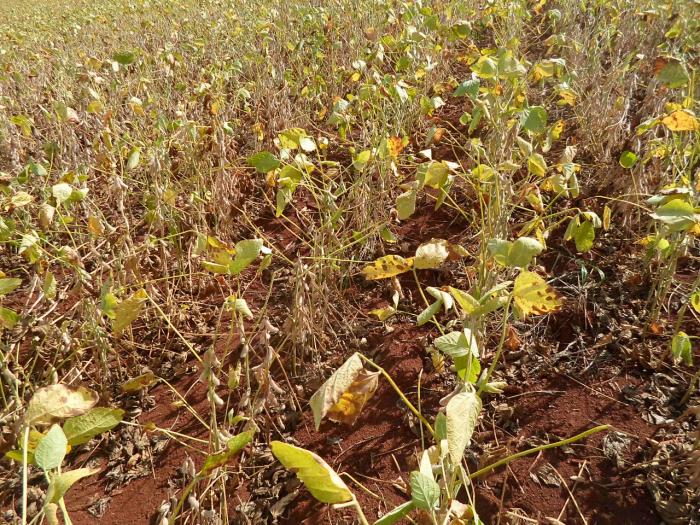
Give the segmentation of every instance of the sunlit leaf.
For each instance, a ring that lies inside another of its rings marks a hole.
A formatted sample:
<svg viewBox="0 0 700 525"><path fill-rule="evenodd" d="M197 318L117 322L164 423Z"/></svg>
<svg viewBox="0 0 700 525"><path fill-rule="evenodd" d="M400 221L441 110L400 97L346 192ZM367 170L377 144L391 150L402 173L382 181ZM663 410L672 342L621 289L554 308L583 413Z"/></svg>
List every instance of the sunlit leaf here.
<svg viewBox="0 0 700 525"><path fill-rule="evenodd" d="M479 396L474 392L463 392L451 398L446 407L448 449L451 461L455 465L461 463L464 452L471 442L471 438L478 422L478 418L482 408L482 402Z"/></svg>
<svg viewBox="0 0 700 525"><path fill-rule="evenodd" d="M361 270L366 279L370 280L383 279L392 277L409 271L413 266L413 258L406 259L397 255L388 255L379 258L366 266Z"/></svg>
<svg viewBox="0 0 700 525"><path fill-rule="evenodd" d="M67 419L63 425L63 429L69 445L73 446L82 444L87 442L94 437L110 430L118 425L123 419L124 411L120 409L104 407L95 407L84 414Z"/></svg>
<svg viewBox="0 0 700 525"><path fill-rule="evenodd" d="M633 151L626 150L620 155L619 162L622 167L628 169L634 166L638 159L637 155Z"/></svg>
<svg viewBox="0 0 700 525"><path fill-rule="evenodd" d="M428 242L422 244L417 248L414 259L414 267L417 269L430 269L439 267L449 256L449 242L443 239L433 239Z"/></svg>
<svg viewBox="0 0 700 525"><path fill-rule="evenodd" d="M65 495L68 490L79 480L97 473L100 469L92 468L79 468L58 474L51 479L46 495L47 501L54 503L58 503Z"/></svg>
<svg viewBox="0 0 700 525"><path fill-rule="evenodd" d="M431 511L439 506L440 498L440 488L436 481L432 478L423 473L416 471L411 472L409 481L411 489L411 495L412 501L417 508L427 511Z"/></svg>
<svg viewBox="0 0 700 525"><path fill-rule="evenodd" d="M694 310L698 313L700 313L700 291L696 291L691 295L690 299L690 303Z"/></svg>
<svg viewBox="0 0 700 525"><path fill-rule="evenodd" d="M688 110L677 110L662 119L662 123L671 131L696 131L700 128L700 124L694 114Z"/></svg>
<svg viewBox="0 0 700 525"><path fill-rule="evenodd" d="M68 443L65 434L59 425L54 423L38 444L34 453L34 463L45 471L51 470L60 466L66 454L66 450Z"/></svg>
<svg viewBox="0 0 700 525"><path fill-rule="evenodd" d="M693 362L692 344L689 336L684 331L680 331L675 334L671 342L671 350L674 362L677 364L683 362L688 366L692 366Z"/></svg>
<svg viewBox="0 0 700 525"><path fill-rule="evenodd" d="M327 416L330 420L351 425L354 424L366 402L372 397L378 385L378 372L369 372L364 369L362 359L356 354L352 354L314 394L309 401L314 417L315 426L318 431L322 419Z"/></svg>
<svg viewBox="0 0 700 525"><path fill-rule="evenodd" d="M10 293L20 286L23 281L19 278L0 278L0 296L2 296Z"/></svg>
<svg viewBox="0 0 700 525"><path fill-rule="evenodd" d="M556 311L561 307L561 300L553 288L541 277L537 274L529 271L521 271L514 281L513 296L515 302L525 316L532 314L544 314Z"/></svg>
<svg viewBox="0 0 700 525"><path fill-rule="evenodd" d="M415 212L416 204L416 196L417 198L416 190L410 190L399 195L396 199L396 208L399 220L405 220L411 216Z"/></svg>
<svg viewBox="0 0 700 525"><path fill-rule="evenodd" d="M70 198L72 193L73 193L73 189L71 185L66 183L59 183L52 186L52 195L56 200L56 204L59 206Z"/></svg>
<svg viewBox="0 0 700 525"><path fill-rule="evenodd" d="M114 308L114 317L112 321L112 328L115 334L119 334L135 320L139 316L148 297L145 290L141 289L128 298L118 303Z"/></svg>
<svg viewBox="0 0 700 525"><path fill-rule="evenodd" d="M545 132L547 124L547 112L543 106L533 106L524 109L521 114L520 122L522 127L527 131L537 134Z"/></svg>
<svg viewBox="0 0 700 525"><path fill-rule="evenodd" d="M56 419L62 419L80 415L88 411L97 403L98 397L97 393L85 387L72 387L61 384L55 384L38 389L31 398L25 416L25 423L32 425L42 425L49 424Z"/></svg>
<svg viewBox="0 0 700 525"><path fill-rule="evenodd" d="M254 431L245 431L231 438L227 441L226 448L223 452L221 452L207 456L202 467L201 472L203 474L210 473L213 469L221 467L228 463L242 451L253 439L254 435Z"/></svg>
<svg viewBox="0 0 700 525"><path fill-rule="evenodd" d="M152 371L149 370L121 384L121 389L123 393L133 393L148 388L157 382L157 378Z"/></svg>
<svg viewBox="0 0 700 525"><path fill-rule="evenodd" d="M683 199L675 198L656 208L655 212L650 214L652 218L660 221L667 225L673 231L681 231L689 228L698 222L698 218L692 205Z"/></svg>
<svg viewBox="0 0 700 525"><path fill-rule="evenodd" d="M398 522L412 511L415 507L415 503L412 501L408 501L396 507L382 516L382 517L375 521L373 525L393 525Z"/></svg>
<svg viewBox="0 0 700 525"><path fill-rule="evenodd" d="M250 156L247 160L248 164L259 172L264 174L277 169L280 165L279 160L271 153L266 151L262 151Z"/></svg>
<svg viewBox="0 0 700 525"><path fill-rule="evenodd" d="M344 503L353 500L353 495L347 486L337 474L322 458L310 451L278 441L271 441L270 446L273 454L286 468L292 470L316 499L323 503L332 504Z"/></svg>

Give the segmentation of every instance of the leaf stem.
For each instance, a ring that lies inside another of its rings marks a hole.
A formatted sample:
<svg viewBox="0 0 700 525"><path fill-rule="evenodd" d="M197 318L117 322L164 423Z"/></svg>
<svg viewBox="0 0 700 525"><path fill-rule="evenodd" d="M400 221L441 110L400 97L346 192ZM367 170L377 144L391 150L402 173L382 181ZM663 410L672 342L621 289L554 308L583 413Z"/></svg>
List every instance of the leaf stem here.
<svg viewBox="0 0 700 525"><path fill-rule="evenodd" d="M608 424L595 427L569 438L559 441L539 446L511 455L481 469L469 475L468 479L473 479L482 475L486 474L499 467L507 464L517 459L546 450L570 444L575 442L588 436L610 428Z"/></svg>
<svg viewBox="0 0 700 525"><path fill-rule="evenodd" d="M489 381L500 359L501 354L504 347L507 333L508 323L508 317L510 312L510 308L513 298L512 300L512 293L509 297L504 309L503 325L498 347L495 355L485 377L476 395L481 396L483 390Z"/></svg>
<svg viewBox="0 0 700 525"><path fill-rule="evenodd" d="M27 513L28 491L28 450L30 428L27 423L24 430L22 450L23 461L22 462L22 525L27 525Z"/></svg>
<svg viewBox="0 0 700 525"><path fill-rule="evenodd" d="M393 380L386 370L367 357L358 352L358 354L362 359L382 374L412 413L423 423L434 438L435 436L435 432L433 428L427 420L406 397L398 386Z"/></svg>

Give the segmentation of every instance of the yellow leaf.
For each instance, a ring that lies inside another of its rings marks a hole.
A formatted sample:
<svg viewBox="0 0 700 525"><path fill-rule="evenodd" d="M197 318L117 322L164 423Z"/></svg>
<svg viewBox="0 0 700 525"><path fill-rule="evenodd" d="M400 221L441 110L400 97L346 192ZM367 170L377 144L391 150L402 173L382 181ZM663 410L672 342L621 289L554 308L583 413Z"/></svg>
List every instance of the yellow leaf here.
<svg viewBox="0 0 700 525"><path fill-rule="evenodd" d="M553 288L540 276L534 272L524 271L519 274L514 283L513 296L516 304L525 316L532 314L544 314L556 311L561 307L562 302Z"/></svg>
<svg viewBox="0 0 700 525"><path fill-rule="evenodd" d="M403 141L400 137L392 136L387 139L387 147L389 154L392 158L396 159L400 153L404 149Z"/></svg>
<svg viewBox="0 0 700 525"><path fill-rule="evenodd" d="M671 131L695 131L699 129L700 125L697 119L692 112L683 110L678 110L673 112L669 115L662 119L662 123Z"/></svg>
<svg viewBox="0 0 700 525"><path fill-rule="evenodd" d="M378 309L374 309L369 312L372 315L376 316L382 322L394 315L396 313L396 309L391 306L386 307Z"/></svg>
<svg viewBox="0 0 700 525"><path fill-rule="evenodd" d="M413 266L413 258L406 259L397 255L388 255L379 258L372 263L368 264L363 268L362 272L366 279L373 280L388 278L395 276L410 270Z"/></svg>

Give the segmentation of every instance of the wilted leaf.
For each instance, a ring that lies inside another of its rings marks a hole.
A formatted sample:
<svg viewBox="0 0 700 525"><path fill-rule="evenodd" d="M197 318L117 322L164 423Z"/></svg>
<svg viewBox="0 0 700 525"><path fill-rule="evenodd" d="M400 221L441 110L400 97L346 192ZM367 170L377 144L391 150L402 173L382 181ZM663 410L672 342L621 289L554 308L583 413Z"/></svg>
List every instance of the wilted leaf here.
<svg viewBox="0 0 700 525"><path fill-rule="evenodd" d="M25 422L30 425L41 425L50 424L53 420L66 418L80 415L88 411L97 403L98 397L97 393L85 387L71 387L61 384L55 384L38 389L30 400L25 417Z"/></svg>
<svg viewBox="0 0 700 525"><path fill-rule="evenodd" d="M414 261L414 267L417 269L426 269L437 268L447 259L450 254L448 241L441 239L432 239L432 240L419 246L416 251Z"/></svg>
<svg viewBox="0 0 700 525"><path fill-rule="evenodd" d="M677 110L662 119L662 123L671 131L695 131L700 129L700 125L694 114L688 110Z"/></svg>
<svg viewBox="0 0 700 525"><path fill-rule="evenodd" d="M316 430L318 430L322 420L326 415L333 421L342 422L348 424L354 424L366 402L370 399L376 390L378 383L378 372L369 372L365 370L361 358L356 354L352 354L312 396L309 403L313 413Z"/></svg>
<svg viewBox="0 0 700 525"><path fill-rule="evenodd" d="M73 187L69 184L65 183L59 183L52 186L52 194L56 201L56 204L59 206L70 198L73 191Z"/></svg>
<svg viewBox="0 0 700 525"><path fill-rule="evenodd" d="M126 171L130 171L134 169L139 165L140 159L140 148L136 147L130 150L127 161L126 166Z"/></svg>
<svg viewBox="0 0 700 525"><path fill-rule="evenodd" d="M59 425L54 424L44 436L38 444L34 453L34 460L37 466L46 471L56 468L60 466L66 453L66 448L68 444L65 434Z"/></svg>
<svg viewBox="0 0 700 525"><path fill-rule="evenodd" d="M22 191L18 191L18 192L14 194L10 200L11 204L17 208L25 206L33 201L34 197L30 194L26 192Z"/></svg>
<svg viewBox="0 0 700 525"><path fill-rule="evenodd" d="M429 322L439 311L443 305L443 300L439 299L431 304L422 311L417 317L416 326L421 326Z"/></svg>
<svg viewBox="0 0 700 525"><path fill-rule="evenodd" d="M147 388L153 385L157 380L156 376L152 371L148 370L148 371L136 377L125 382L121 385L121 389L123 393L133 393Z"/></svg>
<svg viewBox="0 0 700 525"><path fill-rule="evenodd" d="M521 271L514 281L513 296L515 302L525 316L532 314L544 314L553 312L558 310L561 305L561 301L553 288L541 277L537 274L529 271Z"/></svg>
<svg viewBox="0 0 700 525"><path fill-rule="evenodd" d="M366 266L361 270L366 279L373 280L389 278L409 271L413 266L414 261L412 257L407 259L397 255L388 255L379 258Z"/></svg>
<svg viewBox="0 0 700 525"><path fill-rule="evenodd" d="M474 431L478 422L478 417L482 408L482 402L479 396L474 392L463 392L451 398L446 407L448 449L453 465L458 465L461 461L465 450L469 445Z"/></svg>
<svg viewBox="0 0 700 525"><path fill-rule="evenodd" d="M278 441L271 441L270 446L273 454L286 468L292 470L316 499L323 503L332 504L344 503L353 500L353 495L341 478L336 473L322 458L310 451Z"/></svg>
<svg viewBox="0 0 700 525"><path fill-rule="evenodd" d="M112 327L115 334L119 334L135 320L139 316L148 297L145 290L141 289L125 300L118 303L113 309L114 315L112 322Z"/></svg>
<svg viewBox="0 0 700 525"><path fill-rule="evenodd" d="M415 212L416 204L416 190L410 190L399 195L396 200L396 208L398 215L399 220L404 220L408 218Z"/></svg>
<svg viewBox="0 0 700 525"><path fill-rule="evenodd" d="M82 444L87 442L94 437L110 430L118 425L123 420L124 410L114 408L102 407L96 407L84 414L67 419L63 425L63 429L69 445L73 446Z"/></svg>

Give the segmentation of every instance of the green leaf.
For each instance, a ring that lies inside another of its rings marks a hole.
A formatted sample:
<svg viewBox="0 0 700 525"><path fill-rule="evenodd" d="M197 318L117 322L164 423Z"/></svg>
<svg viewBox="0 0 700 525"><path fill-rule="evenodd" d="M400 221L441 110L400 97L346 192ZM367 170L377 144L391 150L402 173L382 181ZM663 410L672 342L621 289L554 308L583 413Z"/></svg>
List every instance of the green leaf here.
<svg viewBox="0 0 700 525"><path fill-rule="evenodd" d="M215 454L210 455L205 459L204 464L200 472L201 474L205 474L228 463L243 450L246 445L251 442L254 436L254 431L246 431L235 436L228 440L225 451Z"/></svg>
<svg viewBox="0 0 700 525"><path fill-rule="evenodd" d="M56 201L57 206L59 206L63 203L70 199L73 192L73 189L71 185L66 183L59 183L52 186L52 194Z"/></svg>
<svg viewBox="0 0 700 525"><path fill-rule="evenodd" d="M54 423L39 443L34 453L34 458L36 465L46 471L56 468L60 466L65 456L68 443L65 434L59 425Z"/></svg>
<svg viewBox="0 0 700 525"><path fill-rule="evenodd" d="M676 364L683 362L688 366L692 366L693 362L692 344L689 336L684 331L680 331L672 337L671 348L673 359Z"/></svg>
<svg viewBox="0 0 700 525"><path fill-rule="evenodd" d="M696 291L691 295L690 299L690 303L694 310L698 313L700 313L700 291Z"/></svg>
<svg viewBox="0 0 700 525"><path fill-rule="evenodd" d="M666 64L661 68L657 74L657 79L662 83L666 85L670 88L676 88L685 86L690 79L688 72L684 64L680 61L674 58L670 58Z"/></svg>
<svg viewBox="0 0 700 525"><path fill-rule="evenodd" d="M411 216L415 211L417 194L416 190L410 190L399 195L396 200L396 208L399 220L405 220Z"/></svg>
<svg viewBox="0 0 700 525"><path fill-rule="evenodd" d="M114 316L112 323L112 328L115 334L119 334L135 320L139 316L148 297L145 290L141 289L125 300L120 302L113 308Z"/></svg>
<svg viewBox="0 0 700 525"><path fill-rule="evenodd" d="M427 511L435 509L439 506L440 496L440 488L434 479L418 471L413 471L410 475L410 479L411 495L412 501L417 508Z"/></svg>
<svg viewBox="0 0 700 525"><path fill-rule="evenodd" d="M478 417L482 408L482 402L479 396L474 392L463 392L451 398L446 407L448 451L453 465L457 465L461 462L465 449L469 446L472 435L478 423Z"/></svg>
<svg viewBox="0 0 700 525"><path fill-rule="evenodd" d="M72 387L61 384L55 384L38 389L31 398L25 416L25 422L30 425L42 425L51 423L55 419L62 419L80 415L86 412L96 404L98 399L97 393L85 387Z"/></svg>
<svg viewBox="0 0 700 525"><path fill-rule="evenodd" d="M480 302L473 297L473 296L468 293L458 289L448 286L449 292L453 297L465 314L469 315L473 313L475 309L479 307Z"/></svg>
<svg viewBox="0 0 700 525"><path fill-rule="evenodd" d="M453 93L453 96L458 97L467 96L473 100L478 94L480 86L480 81L477 79L471 79L463 82L457 87Z"/></svg>
<svg viewBox="0 0 700 525"><path fill-rule="evenodd" d="M412 511L415 507L415 503L412 501L408 501L396 507L382 516L382 517L375 521L373 525L392 525L398 522Z"/></svg>
<svg viewBox="0 0 700 525"><path fill-rule="evenodd" d="M20 315L14 311L10 309L0 306L0 328L11 330L20 320Z"/></svg>
<svg viewBox="0 0 700 525"><path fill-rule="evenodd" d="M235 256L228 269L231 275L237 275L250 265L254 261L256 260L264 246L264 241L261 239L240 240L235 246Z"/></svg>
<svg viewBox="0 0 700 525"><path fill-rule="evenodd" d="M289 128L278 134L278 138L282 147L282 148L294 150L299 148L301 144L301 138L308 136L305 130L301 128Z"/></svg>
<svg viewBox="0 0 700 525"><path fill-rule="evenodd" d="M8 294L15 290L17 287L21 285L22 280L19 278L0 278L0 296Z"/></svg>
<svg viewBox="0 0 700 525"><path fill-rule="evenodd" d="M332 504L344 503L352 500L354 496L340 477L322 458L310 451L278 441L272 441L270 445L273 455L288 469L292 470L315 498L323 503Z"/></svg>
<svg viewBox="0 0 700 525"><path fill-rule="evenodd" d="M70 418L65 421L63 428L65 434L69 445L74 446L82 444L87 442L94 437L110 430L117 426L123 420L124 410L114 408L102 407L96 407L82 415Z"/></svg>
<svg viewBox="0 0 700 525"><path fill-rule="evenodd" d="M476 339L467 327L461 331L454 331L439 337L435 339L434 344L440 351L453 358L469 355L473 355L478 357L479 353L478 345Z"/></svg>
<svg viewBox="0 0 700 525"><path fill-rule="evenodd" d="M519 268L524 268L528 266L534 257L538 255L544 250L544 246L536 239L528 237L520 237L516 241L512 242L500 239L493 239L489 241L487 247L496 262L501 265Z"/></svg>
<svg viewBox="0 0 700 525"><path fill-rule="evenodd" d="M121 65L129 65L133 63L136 59L135 53L128 51L123 51L116 53L112 56L113 60Z"/></svg>
<svg viewBox="0 0 700 525"><path fill-rule="evenodd" d="M688 229L696 223L697 219L692 205L684 200L677 198L669 201L656 209L654 213L650 214L652 218L660 221L668 225L671 231L682 231Z"/></svg>
<svg viewBox="0 0 700 525"><path fill-rule="evenodd" d="M100 469L84 468L79 468L59 474L52 478L47 491L46 497L47 501L54 503L58 503L65 495L68 490L78 481L83 478L96 474Z"/></svg>
<svg viewBox="0 0 700 525"><path fill-rule="evenodd" d="M280 161L271 153L267 151L262 151L248 157L247 161L250 166L255 168L257 172L265 174L276 169L280 166Z"/></svg>
<svg viewBox="0 0 700 525"><path fill-rule="evenodd" d="M528 131L535 134L539 134L546 131L547 121L547 112L543 106L533 106L524 109L521 114L521 126Z"/></svg>
<svg viewBox="0 0 700 525"><path fill-rule="evenodd" d="M631 151L627 150L620 155L619 162L622 167L627 169L631 168L635 165L638 160L637 155Z"/></svg>
<svg viewBox="0 0 700 525"><path fill-rule="evenodd" d="M595 238L595 232L593 224L591 221L586 220L573 228L572 235L575 242L577 251L585 253L592 249Z"/></svg>
<svg viewBox="0 0 700 525"><path fill-rule="evenodd" d="M443 305L443 301L441 299L434 302L422 311L417 317L416 325L421 326L429 322L437 313Z"/></svg>
<svg viewBox="0 0 700 525"><path fill-rule="evenodd" d="M545 160L543 156L539 153L532 153L528 158L528 172L535 175L540 177L544 177L546 173L547 169L547 165Z"/></svg>

